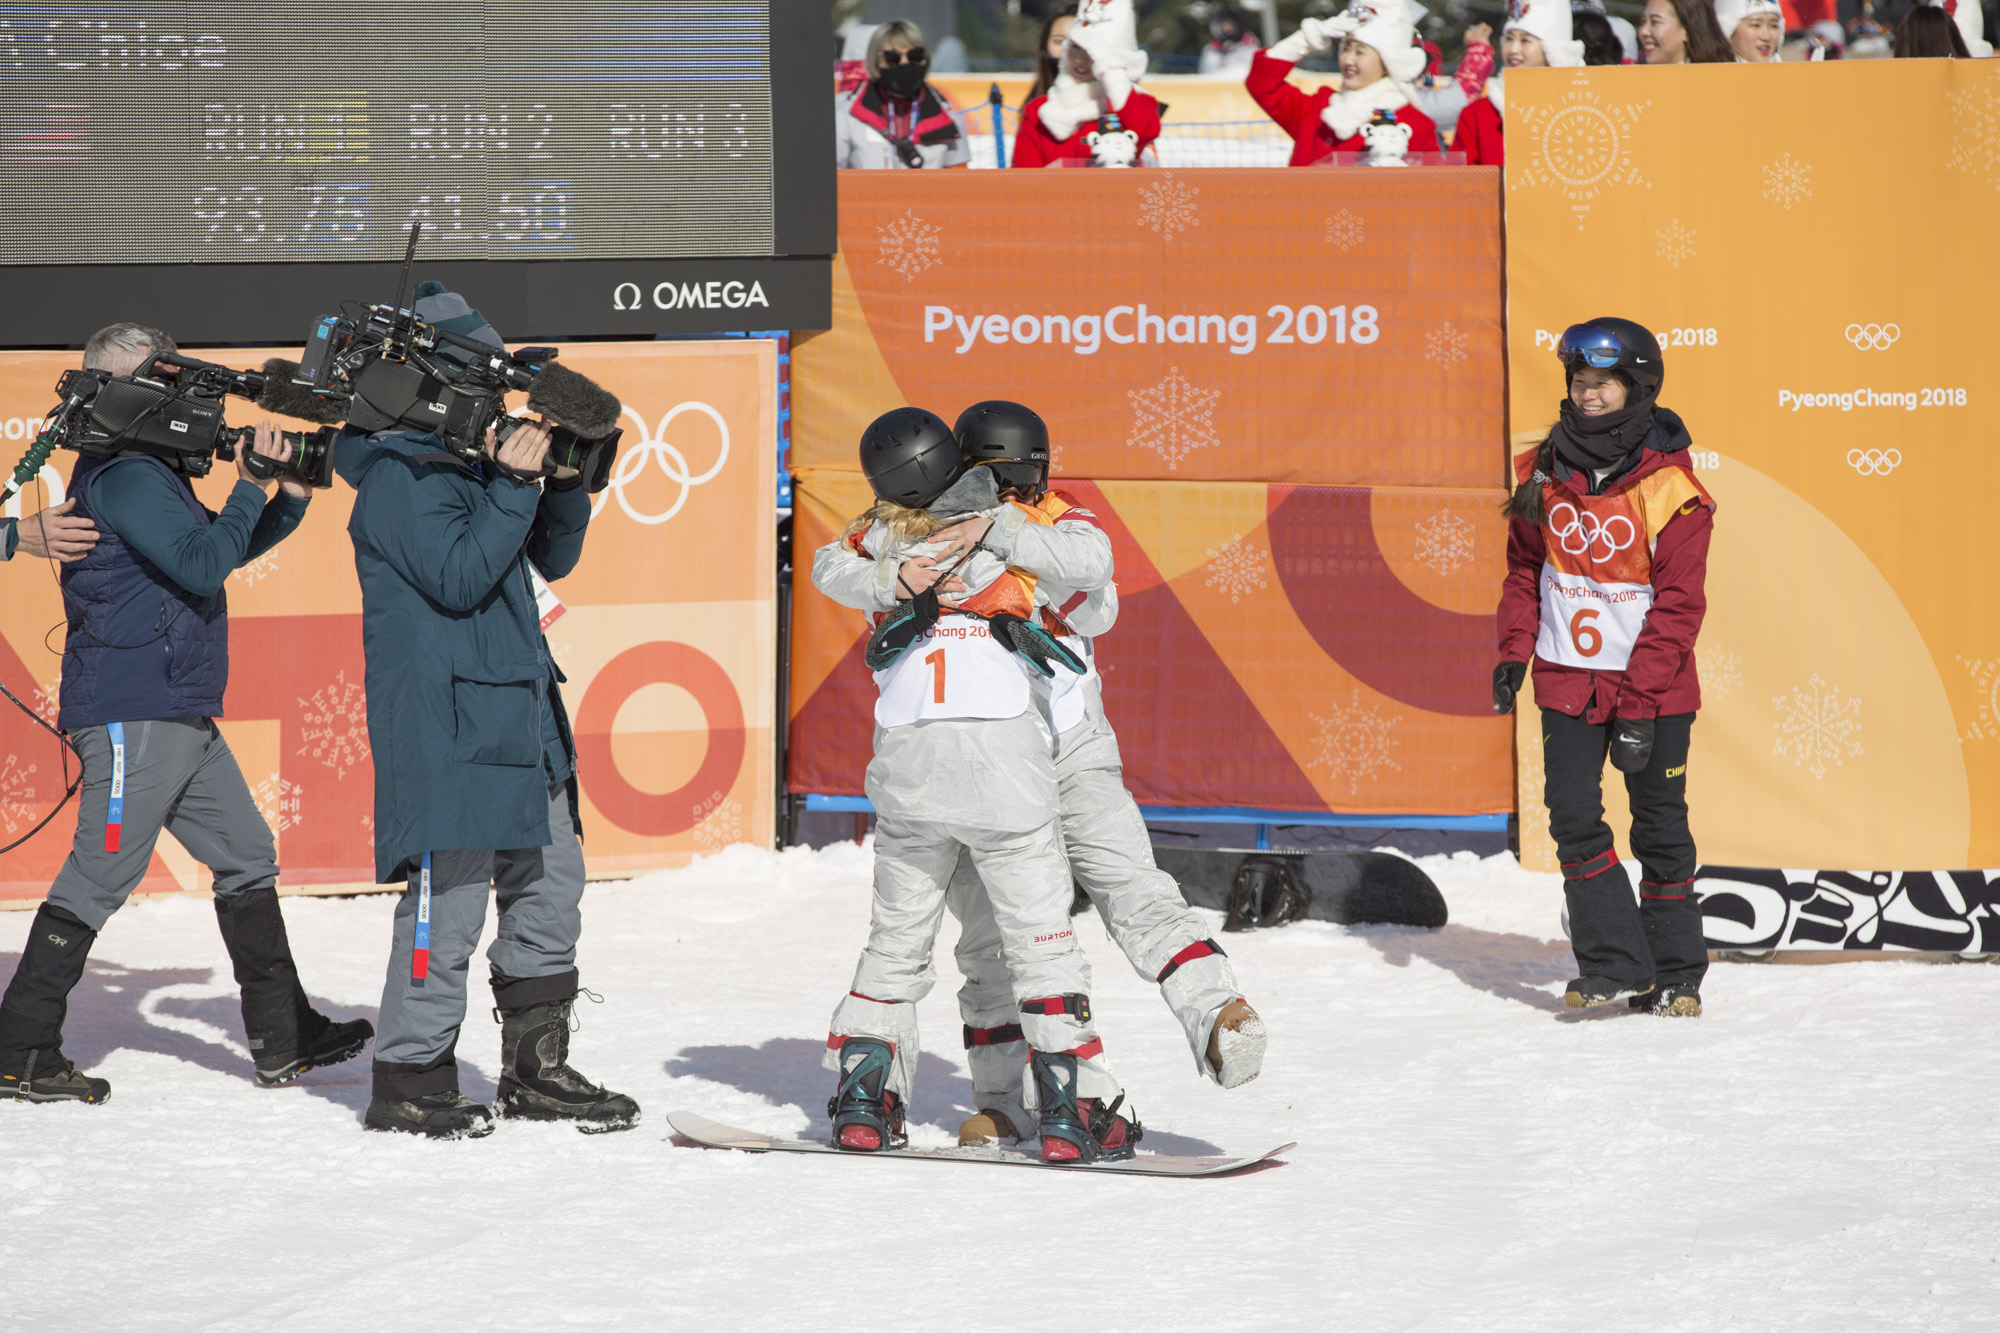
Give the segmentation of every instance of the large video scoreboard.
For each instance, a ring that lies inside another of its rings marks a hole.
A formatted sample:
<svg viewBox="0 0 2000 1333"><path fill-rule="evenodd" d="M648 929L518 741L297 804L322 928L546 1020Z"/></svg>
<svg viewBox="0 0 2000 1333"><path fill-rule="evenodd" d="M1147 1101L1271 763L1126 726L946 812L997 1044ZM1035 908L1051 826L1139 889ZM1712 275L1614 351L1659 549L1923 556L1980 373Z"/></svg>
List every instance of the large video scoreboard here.
<svg viewBox="0 0 2000 1333"><path fill-rule="evenodd" d="M829 11L822 0L636 4L597 0L344 0L331 4L95 0L82 6L0 4L0 343L74 343L111 318L156 318L183 339L303 338L307 317L332 298L389 299L411 222L423 222L418 274L459 284L514 337L823 326L834 232Z"/></svg>

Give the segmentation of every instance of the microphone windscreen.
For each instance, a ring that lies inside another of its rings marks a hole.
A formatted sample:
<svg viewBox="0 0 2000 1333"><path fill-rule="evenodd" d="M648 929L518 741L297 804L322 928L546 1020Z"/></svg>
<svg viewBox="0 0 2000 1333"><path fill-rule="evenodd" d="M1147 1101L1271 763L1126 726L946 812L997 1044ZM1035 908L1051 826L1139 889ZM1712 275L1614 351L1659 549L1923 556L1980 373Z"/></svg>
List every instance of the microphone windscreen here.
<svg viewBox="0 0 2000 1333"><path fill-rule="evenodd" d="M270 358L264 364L265 383L256 400L259 407L277 414L325 424L336 424L346 421L350 404L344 399L323 397L309 388L291 382L300 369L299 364L279 358Z"/></svg>
<svg viewBox="0 0 2000 1333"><path fill-rule="evenodd" d="M585 439L594 439L607 433L618 425L622 407L617 397L587 377L552 361L544 364L534 385L528 392L527 405L533 411L553 418Z"/></svg>

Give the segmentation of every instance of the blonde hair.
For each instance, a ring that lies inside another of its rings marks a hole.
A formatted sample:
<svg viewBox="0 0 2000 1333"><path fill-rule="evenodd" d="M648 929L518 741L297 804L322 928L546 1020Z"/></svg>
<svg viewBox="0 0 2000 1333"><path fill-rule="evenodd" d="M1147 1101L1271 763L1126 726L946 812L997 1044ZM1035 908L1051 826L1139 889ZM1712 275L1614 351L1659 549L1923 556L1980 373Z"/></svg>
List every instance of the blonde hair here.
<svg viewBox="0 0 2000 1333"><path fill-rule="evenodd" d="M906 507L892 501L878 499L871 507L849 522L842 535L843 541L866 532L878 522L886 528L901 548L922 542L940 526L927 509Z"/></svg>
<svg viewBox="0 0 2000 1333"><path fill-rule="evenodd" d="M893 42L902 50L925 46L925 39L921 29L912 21L899 19L883 23L871 34L865 53L865 68L870 79L879 77L881 71L879 58L882 51Z"/></svg>

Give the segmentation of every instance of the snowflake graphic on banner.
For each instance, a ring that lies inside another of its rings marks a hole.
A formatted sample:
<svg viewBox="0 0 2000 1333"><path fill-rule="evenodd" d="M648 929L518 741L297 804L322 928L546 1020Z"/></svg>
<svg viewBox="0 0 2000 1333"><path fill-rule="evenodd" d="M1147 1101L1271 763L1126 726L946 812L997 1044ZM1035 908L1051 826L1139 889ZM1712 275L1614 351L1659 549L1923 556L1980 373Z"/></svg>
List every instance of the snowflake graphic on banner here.
<svg viewBox="0 0 2000 1333"><path fill-rule="evenodd" d="M274 833L281 833L290 828L298 826L302 821L301 786L283 778L279 773L271 773L250 790L260 813Z"/></svg>
<svg viewBox="0 0 2000 1333"><path fill-rule="evenodd" d="M1693 243L1696 232L1684 226L1677 218L1670 221L1667 227L1656 230L1657 243L1656 256L1667 260L1677 269L1683 260L1694 258L1696 253Z"/></svg>
<svg viewBox="0 0 2000 1333"><path fill-rule="evenodd" d="M55 726L60 710L60 674L45 685L39 685L35 688L32 709L35 715L51 726Z"/></svg>
<svg viewBox="0 0 2000 1333"><path fill-rule="evenodd" d="M1345 208L1325 218L1325 241L1344 253L1363 243L1365 237L1363 216Z"/></svg>
<svg viewBox="0 0 2000 1333"><path fill-rule="evenodd" d="M1858 716L1862 701L1852 698L1842 700L1839 688L1828 686L1816 672L1803 689L1794 687L1790 697L1774 697L1772 702L1779 715L1774 725L1779 733L1774 745L1774 754L1792 757L1796 766L1803 766L1817 779L1823 779L1829 766L1842 767L1846 758L1862 756L1863 749L1857 738L1862 726Z"/></svg>
<svg viewBox="0 0 2000 1333"><path fill-rule="evenodd" d="M1967 740L1986 740L2000 737L2000 659L1983 660L1958 657L1958 661L1967 669L1977 695L1978 711L1969 731L1959 738L1962 743Z"/></svg>
<svg viewBox="0 0 2000 1333"><path fill-rule="evenodd" d="M1425 359L1437 362L1442 369L1449 371L1457 362L1469 359L1466 349L1469 339L1467 333L1456 329L1449 320L1438 328L1427 332Z"/></svg>
<svg viewBox="0 0 2000 1333"><path fill-rule="evenodd" d="M232 579L241 579L246 586L253 586L260 581L275 574L279 567L275 550L267 551L233 571L228 576Z"/></svg>
<svg viewBox="0 0 2000 1333"><path fill-rule="evenodd" d="M1188 231L1199 225L1198 209L1195 200L1199 190L1173 178L1170 172L1153 183L1140 187L1139 223L1159 234L1163 240L1172 240L1177 232Z"/></svg>
<svg viewBox="0 0 2000 1333"><path fill-rule="evenodd" d="M1379 705L1362 703L1355 689L1347 707L1332 702L1328 716L1307 715L1320 728L1310 765L1327 771L1335 780L1346 778L1350 795L1358 795L1360 786L1386 768L1401 771L1391 752L1397 743L1392 732L1403 720L1401 715L1385 716Z"/></svg>
<svg viewBox="0 0 2000 1333"><path fill-rule="evenodd" d="M366 728L366 699L363 684L345 682L344 670L336 674L335 681L319 689L310 700L299 699L305 744L296 753L310 757L335 770L337 778L344 778L346 772L370 758L371 753Z"/></svg>
<svg viewBox="0 0 2000 1333"><path fill-rule="evenodd" d="M1542 812L1545 808L1545 770L1543 753L1539 744L1517 747L1517 808L1524 813L1518 824L1521 863L1526 864L1535 860L1538 851L1543 864L1555 864L1557 853Z"/></svg>
<svg viewBox="0 0 2000 1333"><path fill-rule="evenodd" d="M1696 654L1699 680L1704 698L1715 700L1728 697L1743 686L1742 657L1718 645L1709 644L1697 649Z"/></svg>
<svg viewBox="0 0 2000 1333"><path fill-rule="evenodd" d="M1571 81L1571 88L1555 105L1525 106L1512 114L1517 124L1509 124L1510 144L1519 139L1524 167L1512 176L1508 188L1552 188L1568 199L1579 230L1583 230L1596 197L1606 189L1621 187L1652 187L1639 173L1630 145L1639 117L1650 103L1603 103L1581 70Z"/></svg>
<svg viewBox="0 0 2000 1333"><path fill-rule="evenodd" d="M32 805L37 791L30 780L37 767L33 764L24 764L16 755L8 754L0 764L0 823L10 835L32 821Z"/></svg>
<svg viewBox="0 0 2000 1333"><path fill-rule="evenodd" d="M1151 389L1126 391L1135 411L1133 431L1127 446L1150 448L1161 454L1171 471L1177 470L1178 463L1196 449L1217 446L1221 443L1214 430L1213 411L1221 396L1220 391L1198 388L1182 377L1177 367L1170 367L1169 376Z"/></svg>
<svg viewBox="0 0 2000 1333"><path fill-rule="evenodd" d="M697 822L693 832L694 839L705 851L714 852L744 839L744 810L741 802L727 798L724 792L716 792L696 809Z"/></svg>
<svg viewBox="0 0 2000 1333"><path fill-rule="evenodd" d="M1211 548L1208 552L1207 566L1211 571L1204 584L1227 594L1233 604L1239 602L1242 597L1267 586L1263 573L1268 554L1253 543L1245 543L1240 533L1220 549Z"/></svg>
<svg viewBox="0 0 2000 1333"><path fill-rule="evenodd" d="M940 252L941 229L914 217L912 210L907 210L903 216L877 228L880 245L879 263L899 273L906 284L913 278L933 266L942 264Z"/></svg>
<svg viewBox="0 0 2000 1333"><path fill-rule="evenodd" d="M1954 123L1951 150L1945 164L1947 170L1959 171L1987 179L1996 189L2000 189L2000 67L1988 67L1990 71L1982 84L1946 93Z"/></svg>
<svg viewBox="0 0 2000 1333"><path fill-rule="evenodd" d="M1441 511L1415 525L1417 541L1415 557L1418 562L1428 566L1441 575L1447 575L1473 561L1476 530L1471 524L1448 511Z"/></svg>
<svg viewBox="0 0 2000 1333"><path fill-rule="evenodd" d="M1788 212L1797 200L1811 197L1811 166L1797 161L1787 152L1778 161L1762 169L1765 181L1764 197L1778 203Z"/></svg>

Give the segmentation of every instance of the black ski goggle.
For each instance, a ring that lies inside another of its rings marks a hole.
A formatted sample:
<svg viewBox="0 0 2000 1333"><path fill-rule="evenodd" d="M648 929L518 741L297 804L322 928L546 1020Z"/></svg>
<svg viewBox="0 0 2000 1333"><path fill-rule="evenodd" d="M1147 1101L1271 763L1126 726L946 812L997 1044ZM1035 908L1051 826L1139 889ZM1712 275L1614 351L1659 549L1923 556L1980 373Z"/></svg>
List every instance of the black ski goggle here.
<svg viewBox="0 0 2000 1333"><path fill-rule="evenodd" d="M1617 366L1625 358L1626 350L1616 334L1589 324L1580 324L1569 327L1561 336L1556 351L1557 358L1566 366L1579 361L1594 368L1607 369Z"/></svg>
<svg viewBox="0 0 2000 1333"><path fill-rule="evenodd" d="M1003 493L1013 489L1032 495L1038 495L1046 488L1047 468L1045 464L1005 461L982 465L994 474L996 488Z"/></svg>

